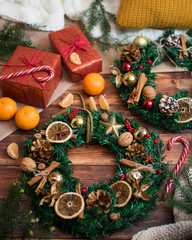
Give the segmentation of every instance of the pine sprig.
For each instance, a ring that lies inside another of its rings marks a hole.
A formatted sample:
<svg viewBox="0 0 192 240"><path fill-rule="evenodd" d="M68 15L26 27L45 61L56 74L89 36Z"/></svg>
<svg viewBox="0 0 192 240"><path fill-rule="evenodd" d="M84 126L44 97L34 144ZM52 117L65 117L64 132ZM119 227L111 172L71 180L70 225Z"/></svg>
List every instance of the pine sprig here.
<svg viewBox="0 0 192 240"><path fill-rule="evenodd" d="M28 33L27 35L26 30L33 29L37 29L40 27L37 25L31 25L23 23L14 23L8 20L5 20L5 23L0 31L0 59L4 60L8 60L9 58L15 50L17 46L20 46L33 48L37 48L39 46L34 45L30 39Z"/></svg>
<svg viewBox="0 0 192 240"><path fill-rule="evenodd" d="M97 43L102 46L101 47L102 51L107 51L109 47L113 45L116 49L120 46L116 38L114 38L111 34L111 23L115 23L115 19L116 19L115 15L107 11L106 10L103 4L103 0L93 0L89 8L83 12L79 22L79 25L82 30L88 39L92 44ZM94 38L91 36L91 32L95 27L99 28L101 32L100 36Z"/></svg>

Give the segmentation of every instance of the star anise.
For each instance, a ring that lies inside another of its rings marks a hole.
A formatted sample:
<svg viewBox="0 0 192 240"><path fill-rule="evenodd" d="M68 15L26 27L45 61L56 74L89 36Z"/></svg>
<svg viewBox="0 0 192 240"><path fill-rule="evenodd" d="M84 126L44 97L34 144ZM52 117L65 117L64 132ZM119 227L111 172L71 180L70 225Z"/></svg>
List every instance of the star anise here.
<svg viewBox="0 0 192 240"><path fill-rule="evenodd" d="M132 92L130 94L129 98L135 99L134 98L137 96L138 92L138 91L135 87Z"/></svg>
<svg viewBox="0 0 192 240"><path fill-rule="evenodd" d="M156 159L152 157L150 152L150 154L146 154L145 152L145 157L142 157L145 159L144 163L148 163L146 164L151 163L152 164L154 159Z"/></svg>

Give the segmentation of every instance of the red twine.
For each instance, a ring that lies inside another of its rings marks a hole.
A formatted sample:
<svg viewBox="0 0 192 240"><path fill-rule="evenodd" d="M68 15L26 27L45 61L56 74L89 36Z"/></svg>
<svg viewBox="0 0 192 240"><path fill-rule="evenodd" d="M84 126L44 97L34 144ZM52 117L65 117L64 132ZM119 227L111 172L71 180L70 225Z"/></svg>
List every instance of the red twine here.
<svg viewBox="0 0 192 240"><path fill-rule="evenodd" d="M75 42L72 40L68 40L71 41L73 44L60 50L60 52L67 55L66 59L65 57L65 63L69 57L74 50L77 49L81 50L82 51L86 52L86 49L82 48L81 46L88 44L90 44L90 42L88 40L80 41L83 35L83 33L81 32L78 37L76 41Z"/></svg>

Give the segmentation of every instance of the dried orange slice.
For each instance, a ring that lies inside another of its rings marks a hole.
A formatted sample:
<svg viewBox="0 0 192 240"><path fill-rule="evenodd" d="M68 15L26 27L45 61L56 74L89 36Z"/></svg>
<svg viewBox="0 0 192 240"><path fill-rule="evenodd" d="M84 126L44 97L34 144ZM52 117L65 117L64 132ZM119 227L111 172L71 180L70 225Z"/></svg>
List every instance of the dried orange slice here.
<svg viewBox="0 0 192 240"><path fill-rule="evenodd" d="M64 219L72 219L78 216L84 209L85 205L83 197L79 194L78 193L68 192L69 193L65 193L62 195L60 197L57 201L55 205L55 211L58 216Z"/></svg>
<svg viewBox="0 0 192 240"><path fill-rule="evenodd" d="M129 201L132 195L132 189L130 185L125 181L118 181L116 182L110 186L115 193L116 193L117 201L117 205L114 206L116 207L124 207Z"/></svg>
<svg viewBox="0 0 192 240"><path fill-rule="evenodd" d="M102 110L107 110L107 112L110 108L108 103L107 102L106 97L105 99L104 95L101 95L99 99L99 103Z"/></svg>
<svg viewBox="0 0 192 240"><path fill-rule="evenodd" d="M73 102L74 98L73 94L69 93L68 93L66 97L65 97L59 102L59 106L61 106L63 108L69 107Z"/></svg>
<svg viewBox="0 0 192 240"><path fill-rule="evenodd" d="M192 98L187 98L188 97L184 98L181 98L177 100L177 101L179 105L179 107L180 119L176 119L175 121L179 123L186 123L192 121Z"/></svg>
<svg viewBox="0 0 192 240"><path fill-rule="evenodd" d="M96 104L95 99L94 101L94 97L89 97L89 106L91 110L96 111L98 110Z"/></svg>
<svg viewBox="0 0 192 240"><path fill-rule="evenodd" d="M71 53L71 54L69 58L70 62L76 65L80 65L81 63L81 61L79 55L75 52Z"/></svg>
<svg viewBox="0 0 192 240"><path fill-rule="evenodd" d="M7 148L7 152L8 156L12 158L13 159L19 159L19 149L17 144L16 143L12 143L10 144L9 144Z"/></svg>
<svg viewBox="0 0 192 240"><path fill-rule="evenodd" d="M61 121L55 121L57 122L52 122L47 128L45 133L46 137L46 138L49 142L56 143L63 143L70 139L72 135L72 130L69 125Z"/></svg>

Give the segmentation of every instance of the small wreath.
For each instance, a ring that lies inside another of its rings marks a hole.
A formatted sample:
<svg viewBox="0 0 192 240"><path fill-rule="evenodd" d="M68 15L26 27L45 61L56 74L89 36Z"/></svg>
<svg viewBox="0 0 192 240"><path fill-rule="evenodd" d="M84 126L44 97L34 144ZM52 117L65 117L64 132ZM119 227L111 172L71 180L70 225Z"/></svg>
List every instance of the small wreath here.
<svg viewBox="0 0 192 240"><path fill-rule="evenodd" d="M154 81L156 80L156 74L151 72L152 65L153 66L161 63L163 57L178 67L184 67L189 70L192 70L192 63L191 59L192 53L192 40L187 40L184 35L176 36L172 30L168 30L157 42L149 40L142 36L140 36L135 39L133 44L129 44L122 49L121 55L121 59L115 61L111 69L112 75L111 82L115 84L120 93L120 96L125 103L127 103L128 107L133 113L138 115L149 123L159 128L167 129L174 132L178 132L186 128L192 128L192 99L188 96L188 92L186 89L179 91L173 96L168 96L160 93L156 93L156 85Z"/></svg>
<svg viewBox="0 0 192 240"><path fill-rule="evenodd" d="M90 112L84 108L70 108L65 111L54 116L48 125L43 128L39 133L34 134L34 138L30 138L25 141L23 154L25 161L22 160L21 165L23 171L21 181L24 183L26 192L29 194L29 201L35 209L43 227L50 228L56 223L59 227L61 231L74 234L78 237L83 237L94 238L101 234L111 233L117 231L122 228L129 227L136 218L146 218L151 210L156 208L157 191L167 174L167 166L163 161L163 145L162 141L157 134L139 125L136 121L125 119L121 113L114 112L110 114L100 110L97 112L92 111ZM71 162L68 158L67 150L73 146L80 147L86 143L107 146L111 152L115 155L116 171L115 176L107 182L102 181L97 185L95 184L87 188L80 188L80 179L73 177L73 168ZM31 169L27 164L26 158L35 161L35 166L30 162Z"/></svg>

